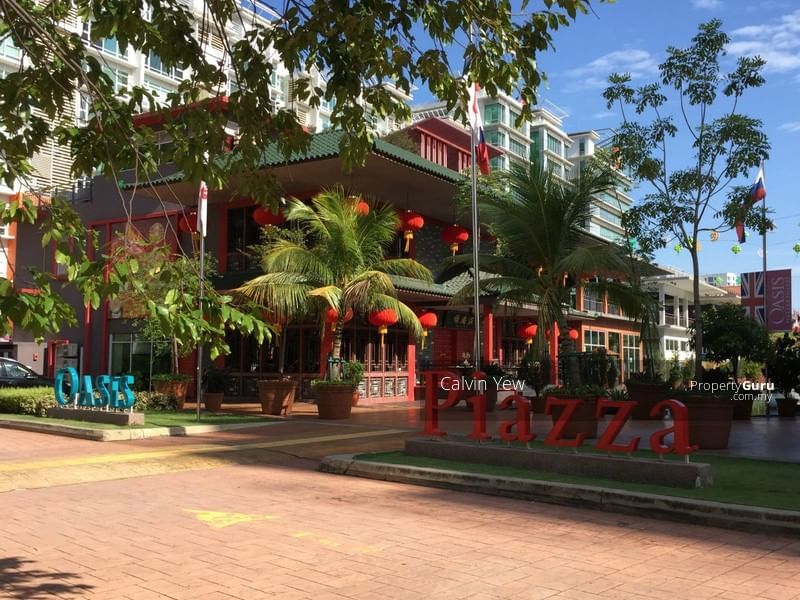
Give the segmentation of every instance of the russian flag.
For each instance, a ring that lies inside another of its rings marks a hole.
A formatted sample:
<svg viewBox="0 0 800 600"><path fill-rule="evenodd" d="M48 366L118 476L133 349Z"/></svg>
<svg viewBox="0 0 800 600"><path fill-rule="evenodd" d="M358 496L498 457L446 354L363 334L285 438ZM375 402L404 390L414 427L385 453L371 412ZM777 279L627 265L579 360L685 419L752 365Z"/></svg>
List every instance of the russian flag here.
<svg viewBox="0 0 800 600"><path fill-rule="evenodd" d="M752 203L762 200L766 197L766 192L764 180L763 164L759 169L755 180L749 192L749 196Z"/></svg>
<svg viewBox="0 0 800 600"><path fill-rule="evenodd" d="M478 168L483 175L489 175L490 169L488 147L486 143L480 110L478 104L477 98L480 87L478 83L475 83L469 87L469 96L468 117L472 132L472 140L476 150L476 159Z"/></svg>

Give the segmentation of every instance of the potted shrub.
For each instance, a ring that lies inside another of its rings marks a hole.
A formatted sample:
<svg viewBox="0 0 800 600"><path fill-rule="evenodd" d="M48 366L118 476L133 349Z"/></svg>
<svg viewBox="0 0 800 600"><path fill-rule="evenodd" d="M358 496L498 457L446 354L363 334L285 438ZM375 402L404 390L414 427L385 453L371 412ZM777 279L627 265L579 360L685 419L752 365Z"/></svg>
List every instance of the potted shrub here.
<svg viewBox="0 0 800 600"><path fill-rule="evenodd" d="M358 403L358 386L363 376L363 365L357 361L343 361L341 365L342 377L325 380L314 380L311 384L314 389L317 401L318 414L321 419L346 419L350 417L352 407Z"/></svg>
<svg viewBox="0 0 800 600"><path fill-rule="evenodd" d="M777 389L783 393L783 398L777 398L778 416L786 418L795 418L797 411L797 400L793 393L800 380L800 336L785 334L775 341L768 363L768 374Z"/></svg>
<svg viewBox="0 0 800 600"><path fill-rule="evenodd" d="M582 401L564 431L564 437L574 437L581 432L588 439L597 437L598 421L596 414L597 399L603 397L607 394L603 389L595 385L577 385L575 386L563 386L550 388L545 393L545 400L552 397L557 398L578 399ZM564 408L557 406L552 408L551 417L554 424Z"/></svg>
<svg viewBox="0 0 800 600"><path fill-rule="evenodd" d="M205 371L203 379L203 401L205 409L210 412L220 412L224 396L226 373L224 370L213 367L211 367Z"/></svg>
<svg viewBox="0 0 800 600"><path fill-rule="evenodd" d="M178 373L170 373L166 374L159 374L153 375L151 379L153 391L163 395L174 396L177 400L177 406L178 410L183 410L186 398L189 383L193 377Z"/></svg>
<svg viewBox="0 0 800 600"><path fill-rule="evenodd" d="M632 418L641 420L650 419L660 419L662 415L650 416L651 409L662 400L670 397L671 386L663 381L658 373L641 373L631 374L625 382L629 399L637 403L632 412Z"/></svg>

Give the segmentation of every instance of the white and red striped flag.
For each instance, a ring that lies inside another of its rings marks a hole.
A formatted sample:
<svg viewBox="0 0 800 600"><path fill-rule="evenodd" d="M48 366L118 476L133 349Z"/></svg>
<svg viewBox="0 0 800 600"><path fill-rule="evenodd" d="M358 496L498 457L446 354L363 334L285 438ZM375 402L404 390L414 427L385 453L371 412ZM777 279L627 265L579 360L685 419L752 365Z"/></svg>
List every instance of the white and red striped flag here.
<svg viewBox="0 0 800 600"><path fill-rule="evenodd" d="M469 87L469 94L468 117L472 132L472 141L476 151L476 159L478 168L482 174L487 175L490 173L490 168L488 147L486 143L480 110L477 97L481 86L476 82Z"/></svg>

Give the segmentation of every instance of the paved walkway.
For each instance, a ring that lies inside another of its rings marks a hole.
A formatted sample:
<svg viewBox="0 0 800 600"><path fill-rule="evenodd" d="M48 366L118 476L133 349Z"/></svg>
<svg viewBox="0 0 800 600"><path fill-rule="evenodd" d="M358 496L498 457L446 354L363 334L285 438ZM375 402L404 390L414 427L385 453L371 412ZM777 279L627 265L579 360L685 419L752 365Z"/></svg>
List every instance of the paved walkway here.
<svg viewBox="0 0 800 600"><path fill-rule="evenodd" d="M577 600L715 599L719 600L800 599L800 541L730 532L425 488L324 475L313 471L310 461L292 459L282 464L241 465L0 494L0 598L195 599L391 599L503 598Z"/></svg>
<svg viewBox="0 0 800 600"><path fill-rule="evenodd" d="M800 540L747 534L469 494L321 474L315 471L319 458L327 454L399 448L419 422L417 408L394 410L362 409L347 423L327 423L302 415L273 426L181 438L157 438L131 442L101 443L0 429L0 597L19 600L50 598L241 600L279 599L457 599L664 600L800 600ZM466 426L466 411L451 417Z"/></svg>

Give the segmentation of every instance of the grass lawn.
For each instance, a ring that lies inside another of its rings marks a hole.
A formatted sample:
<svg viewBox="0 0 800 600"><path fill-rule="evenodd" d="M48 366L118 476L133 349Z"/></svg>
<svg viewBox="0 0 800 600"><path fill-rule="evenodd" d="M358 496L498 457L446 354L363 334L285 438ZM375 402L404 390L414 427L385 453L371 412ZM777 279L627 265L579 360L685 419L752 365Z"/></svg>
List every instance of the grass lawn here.
<svg viewBox="0 0 800 600"><path fill-rule="evenodd" d="M213 425L247 423L260 423L272 421L269 417L229 414L225 413L201 413L201 420L198 424L195 411L184 411L180 412L145 412L145 425L123 426L83 421L30 416L32 415L0 414L0 418L70 426L88 429L140 429L158 427L167 427L201 425Z"/></svg>
<svg viewBox="0 0 800 600"><path fill-rule="evenodd" d="M685 489L646 484L640 484L506 467L410 456L400 452L385 452L357 455L359 460L441 469L472 473L565 483L588 485L622 490L728 503L800 511L800 464L752 459L738 458L709 455L694 455L693 461L711 464L715 484L709 488Z"/></svg>

